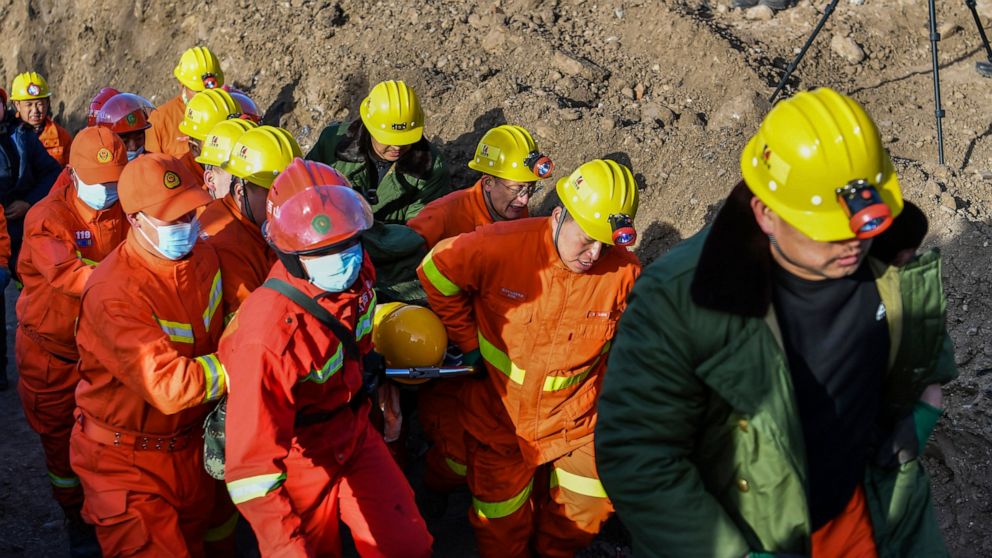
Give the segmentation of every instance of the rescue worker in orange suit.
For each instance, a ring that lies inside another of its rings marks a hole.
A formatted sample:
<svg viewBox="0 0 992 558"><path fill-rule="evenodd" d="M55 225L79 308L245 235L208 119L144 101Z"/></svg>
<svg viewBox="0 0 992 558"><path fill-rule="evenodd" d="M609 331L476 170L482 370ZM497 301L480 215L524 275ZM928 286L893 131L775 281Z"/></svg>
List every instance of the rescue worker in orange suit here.
<svg viewBox="0 0 992 558"><path fill-rule="evenodd" d="M103 87L93 98L89 106L89 111L87 115L87 126L95 126L97 114L100 109L108 100L119 93L120 91L111 87Z"/></svg>
<svg viewBox="0 0 992 558"><path fill-rule="evenodd" d="M193 173L203 173L194 160L195 155L191 155L188 135L180 131L179 126L185 116L188 102L199 92L219 88L224 85L224 75L217 57L206 47L197 46L184 51L173 73L179 83L179 91L178 95L162 105L150 115L151 128L146 131L145 151L150 152L157 152L169 154L182 160Z"/></svg>
<svg viewBox="0 0 992 558"><path fill-rule="evenodd" d="M232 118L216 124L209 132L204 143L202 152L195 160L205 168L203 175L206 189L214 200L225 198L231 191L235 178L226 168L235 144L246 132L258 126L253 121L243 118Z"/></svg>
<svg viewBox="0 0 992 558"><path fill-rule="evenodd" d="M415 557L430 556L432 539L416 507L412 491L378 433L370 424L364 361L372 349L372 324L376 301L374 290L375 271L360 242L361 234L373 224L372 209L341 174L324 164L297 159L275 180L269 193L264 234L279 256L264 286L249 296L225 333L218 353L231 381L227 412L226 481L231 497L254 528L263 557L340 556L339 517L349 528L360 556ZM307 304L302 306L274 288L300 296Z"/></svg>
<svg viewBox="0 0 992 558"><path fill-rule="evenodd" d="M469 516L482 556L572 556L591 542L613 509L597 477L593 447L596 400L617 320L641 267L636 257L625 248L637 237L632 224L637 210L637 187L629 169L612 161L593 160L558 182L557 191L562 203L549 218L530 218L490 225L439 243L417 269L432 308L444 322L450 338L465 352L465 363L478 366L483 376L463 388L462 420L466 430L467 482L473 498ZM550 479L550 486L534 486L537 481Z"/></svg>
<svg viewBox="0 0 992 558"><path fill-rule="evenodd" d="M552 160L541 153L530 133L520 126L502 125L487 131L478 145L469 167L484 174L471 188L456 191L428 204L408 225L425 238L428 248L432 248L441 240L474 231L478 226L528 217L527 202L540 187L537 182L550 176L553 170ZM418 389L418 408L420 420L433 445L426 455L425 484L433 494L425 494L421 503L429 508L428 515L442 515L446 504L446 495L465 483L464 429L459 419L461 400L459 393L465 380L461 378L451 378L443 381L430 382Z"/></svg>
<svg viewBox="0 0 992 558"><path fill-rule="evenodd" d="M96 125L107 127L121 138L127 150L127 160L130 161L145 152L145 142L146 130L151 128L149 117L154 108L148 100L138 95L127 93L119 93L105 101L97 111L95 118Z"/></svg>
<svg viewBox="0 0 992 558"><path fill-rule="evenodd" d="M274 179L297 157L303 156L293 136L284 129L261 125L245 132L231 148L218 148L209 140L199 161L221 166L234 176L234 185L226 196L210 203L201 218L208 241L216 248L225 280L225 287L231 299L242 303L249 294L262 284L276 260L276 255L262 236L261 227L266 215L266 199ZM223 121L219 126L246 126L252 123L241 118Z"/></svg>
<svg viewBox="0 0 992 558"><path fill-rule="evenodd" d="M77 336L80 381L76 393L78 412L70 443L71 466L79 477L84 491L83 518L94 526L105 558L128 556L204 557L217 555L204 542L224 539L226 534L207 530L219 512L215 507L215 491L223 488L204 471L201 427L211 405L226 392L226 377L214 353L223 328L222 276L213 248L198 242L196 211L211 200L177 158L162 154L146 154L128 164L119 179L120 204L131 227L125 241L106 257L92 274L83 291ZM223 526L233 531L233 520Z"/></svg>
<svg viewBox="0 0 992 558"><path fill-rule="evenodd" d="M74 332L83 287L101 260L121 243L129 227L117 200L117 183L127 161L124 143L107 128L90 127L82 130L76 138L69 164L59 177L48 196L30 209L25 220L25 234L20 257L19 274L24 287L17 303L18 324L15 352L20 379L18 389L28 424L40 435L53 495L66 515L70 546L74 556L99 555L92 527L85 524L80 517L83 494L78 478L69 465L69 441L76 404L74 394L79 378L76 368L78 357Z"/></svg>
<svg viewBox="0 0 992 558"><path fill-rule="evenodd" d="M36 133L42 144L51 156L63 167L68 163L73 139L71 133L51 119L51 93L47 82L43 76L36 72L26 72L15 76L12 86L10 97L16 109L18 118Z"/></svg>
<svg viewBox="0 0 992 558"><path fill-rule="evenodd" d="M474 158L468 164L469 168L481 172L483 176L470 188L458 190L428 204L406 224L425 238L428 249L442 240L471 231L482 225L528 217L527 201L539 190L538 181L550 177L554 167L550 158L540 152L530 133L520 126L501 125L486 132L477 147Z"/></svg>

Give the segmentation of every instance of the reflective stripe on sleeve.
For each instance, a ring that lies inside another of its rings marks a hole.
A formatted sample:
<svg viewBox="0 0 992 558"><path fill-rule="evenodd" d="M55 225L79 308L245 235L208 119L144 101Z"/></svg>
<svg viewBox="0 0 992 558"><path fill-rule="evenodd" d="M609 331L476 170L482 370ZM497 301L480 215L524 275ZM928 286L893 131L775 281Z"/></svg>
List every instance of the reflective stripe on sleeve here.
<svg viewBox="0 0 992 558"><path fill-rule="evenodd" d="M605 489L599 479L581 476L556 467L552 469L551 478L551 487L557 486L578 494L593 497L604 498L608 497Z"/></svg>
<svg viewBox="0 0 992 558"><path fill-rule="evenodd" d="M234 504L240 504L258 498L262 497L278 489L284 482L286 478L286 473L272 473L251 477L230 482L227 483L228 491Z"/></svg>
<svg viewBox="0 0 992 558"><path fill-rule="evenodd" d="M229 519L219 526L208 529L204 536L204 542L217 542L228 538L233 535L240 515L236 510Z"/></svg>
<svg viewBox="0 0 992 558"><path fill-rule="evenodd" d="M226 373L222 364L214 353L194 358L194 360L200 364L204 372L205 378L205 389L204 402L212 401L220 398L226 391Z"/></svg>
<svg viewBox="0 0 992 558"><path fill-rule="evenodd" d="M599 354L590 366L581 372L572 376L550 376L545 378L543 391L558 391L572 387L582 382L600 362L602 357L610 348L611 342L607 342Z"/></svg>
<svg viewBox="0 0 992 558"><path fill-rule="evenodd" d="M339 341L336 351L328 360L320 370L312 370L302 381L311 381L320 384L324 383L342 368L344 361L343 346Z"/></svg>
<svg viewBox="0 0 992 558"><path fill-rule="evenodd" d="M75 253L76 257L80 259L84 264L92 266L97 266L99 262L89 259L85 258L80 251L76 250Z"/></svg>
<svg viewBox="0 0 992 558"><path fill-rule="evenodd" d="M72 488L80 486L80 482L79 478L75 476L69 477L65 477L59 476L48 470L47 474L52 485L58 488Z"/></svg>
<svg viewBox="0 0 992 558"><path fill-rule="evenodd" d="M172 341L191 344L194 343L192 325L187 323L176 322L155 318L162 329Z"/></svg>
<svg viewBox="0 0 992 558"><path fill-rule="evenodd" d="M484 360L507 376L512 381L521 385L524 383L525 371L514 364L507 353L498 348L484 337L480 330L478 334L479 346L480 352Z"/></svg>
<svg viewBox="0 0 992 558"><path fill-rule="evenodd" d="M356 329L355 334L356 340L361 340L372 331L373 325L373 318L377 300L374 290L371 303L365 313L360 316L356 325Z"/></svg>
<svg viewBox="0 0 992 558"><path fill-rule="evenodd" d="M467 473L467 466L459 462L448 457L445 457L445 461L450 470L456 474L456 475L464 477Z"/></svg>
<svg viewBox="0 0 992 558"><path fill-rule="evenodd" d="M213 279L210 289L207 308L203 311L203 318L205 329L209 331L211 322L217 309L220 305L222 298L222 281L220 269L218 270Z"/></svg>
<svg viewBox="0 0 992 558"><path fill-rule="evenodd" d="M527 503L532 491L533 480L531 480L521 492L507 500L496 502L483 502L473 497L472 503L475 510L479 517L486 519L496 519L508 516L518 510Z"/></svg>
<svg viewBox="0 0 992 558"><path fill-rule="evenodd" d="M441 273L436 266L432 259L433 253L433 249L425 258L422 264L422 268L432 286L444 296L453 296L459 293L461 289L453 282Z"/></svg>

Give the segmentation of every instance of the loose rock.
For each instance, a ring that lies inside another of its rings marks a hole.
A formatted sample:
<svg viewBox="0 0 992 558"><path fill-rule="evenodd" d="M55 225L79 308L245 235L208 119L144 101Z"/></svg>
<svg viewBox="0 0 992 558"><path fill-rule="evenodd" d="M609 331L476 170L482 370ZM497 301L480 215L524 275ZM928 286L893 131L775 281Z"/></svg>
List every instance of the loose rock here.
<svg viewBox="0 0 992 558"><path fill-rule="evenodd" d="M834 53L843 58L852 64L860 64L866 57L864 50L850 37L841 35L834 35L830 42L830 46Z"/></svg>

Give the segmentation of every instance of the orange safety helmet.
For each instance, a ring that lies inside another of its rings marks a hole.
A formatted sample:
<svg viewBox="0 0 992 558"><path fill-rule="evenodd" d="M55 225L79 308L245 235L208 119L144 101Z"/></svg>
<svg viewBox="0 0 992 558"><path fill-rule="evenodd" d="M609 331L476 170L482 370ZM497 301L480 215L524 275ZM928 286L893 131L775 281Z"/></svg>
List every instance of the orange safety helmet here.
<svg viewBox="0 0 992 558"><path fill-rule="evenodd" d="M96 114L96 125L110 128L114 133L121 135L144 130L151 127L148 117L154 106L146 99L138 95L129 93L118 93L105 102Z"/></svg>
<svg viewBox="0 0 992 558"><path fill-rule="evenodd" d="M297 157L273 182L267 198L266 211L267 220L263 232L268 242L282 255L304 255L316 253L352 240L372 226L373 216L371 208L361 195L354 191L350 183L340 172L325 164L301 159Z"/></svg>
<svg viewBox="0 0 992 558"><path fill-rule="evenodd" d="M89 106L89 112L87 118L87 126L91 127L96 125L96 121L97 113L108 100L119 93L120 91L111 87L103 87L93 98Z"/></svg>

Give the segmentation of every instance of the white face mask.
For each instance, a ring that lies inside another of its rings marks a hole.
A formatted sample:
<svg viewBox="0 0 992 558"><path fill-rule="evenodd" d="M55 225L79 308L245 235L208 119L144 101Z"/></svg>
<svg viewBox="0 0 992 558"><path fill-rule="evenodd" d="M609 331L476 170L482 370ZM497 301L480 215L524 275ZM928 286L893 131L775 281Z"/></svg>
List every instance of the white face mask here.
<svg viewBox="0 0 992 558"><path fill-rule="evenodd" d="M302 264L310 278L310 282L322 290L329 292L342 292L348 289L357 279L363 263L363 248L361 244L356 245L341 252L307 260L302 260Z"/></svg>
<svg viewBox="0 0 992 558"><path fill-rule="evenodd" d="M77 195L81 201L93 209L100 211L110 207L118 201L117 182L88 185L76 174Z"/></svg>
<svg viewBox="0 0 992 558"><path fill-rule="evenodd" d="M178 223L170 225L156 226L142 213L146 224L157 230L158 238L158 244L153 243L141 228L137 228L147 242L154 247L159 254L170 260L177 260L181 259L191 252L200 232L199 223L196 217L187 223Z"/></svg>

